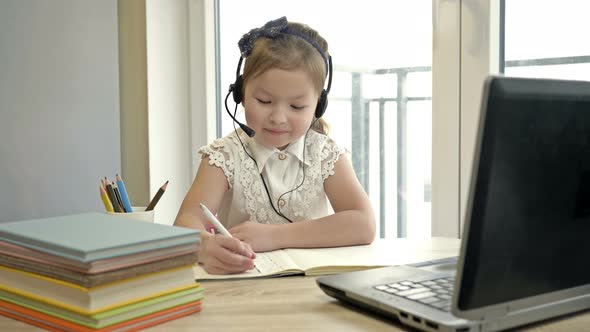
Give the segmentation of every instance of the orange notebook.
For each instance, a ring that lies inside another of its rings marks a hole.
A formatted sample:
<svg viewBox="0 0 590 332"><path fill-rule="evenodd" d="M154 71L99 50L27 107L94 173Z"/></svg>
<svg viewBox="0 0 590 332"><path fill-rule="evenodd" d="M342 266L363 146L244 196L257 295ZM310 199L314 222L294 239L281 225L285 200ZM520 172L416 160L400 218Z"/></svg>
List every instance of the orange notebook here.
<svg viewBox="0 0 590 332"><path fill-rule="evenodd" d="M93 329L58 318L4 301L0 300L0 314L50 331L94 332L137 331L163 323L171 320L193 314L201 311L201 300L192 302L151 314L100 329Z"/></svg>

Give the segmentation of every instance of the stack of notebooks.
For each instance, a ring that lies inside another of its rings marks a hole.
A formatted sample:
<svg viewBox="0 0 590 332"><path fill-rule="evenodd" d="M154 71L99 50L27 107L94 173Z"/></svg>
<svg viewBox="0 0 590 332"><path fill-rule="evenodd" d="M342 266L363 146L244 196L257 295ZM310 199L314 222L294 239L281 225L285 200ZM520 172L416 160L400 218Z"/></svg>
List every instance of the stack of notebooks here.
<svg viewBox="0 0 590 332"><path fill-rule="evenodd" d="M200 312L203 290L195 280L192 267L196 263L200 240L199 231L133 220L123 217L97 213L87 213L60 217L4 223L0 223L0 314L52 331L133 331L156 325L173 319Z"/></svg>

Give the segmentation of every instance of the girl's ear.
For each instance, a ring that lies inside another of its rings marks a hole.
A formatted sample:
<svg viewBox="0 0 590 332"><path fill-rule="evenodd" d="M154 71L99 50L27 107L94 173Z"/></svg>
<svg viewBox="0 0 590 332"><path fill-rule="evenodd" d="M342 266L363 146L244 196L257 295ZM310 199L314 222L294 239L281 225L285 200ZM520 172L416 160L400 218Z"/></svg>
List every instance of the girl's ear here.
<svg viewBox="0 0 590 332"><path fill-rule="evenodd" d="M317 105L315 111L315 117L317 118L321 118L325 112L326 108L327 108L328 102L327 94L326 90L322 90L322 91L318 100Z"/></svg>

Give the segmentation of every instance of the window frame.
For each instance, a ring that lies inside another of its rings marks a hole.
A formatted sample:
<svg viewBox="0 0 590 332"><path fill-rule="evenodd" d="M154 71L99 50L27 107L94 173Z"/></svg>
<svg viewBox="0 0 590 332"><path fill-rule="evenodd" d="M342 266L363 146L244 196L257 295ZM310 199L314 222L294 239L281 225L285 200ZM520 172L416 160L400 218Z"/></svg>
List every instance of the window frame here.
<svg viewBox="0 0 590 332"><path fill-rule="evenodd" d="M483 81L488 74L499 72L498 48L499 24L499 2L492 0L433 0L432 123L432 199L431 236L460 237L471 169L477 122ZM190 119L191 154L195 156L194 148L205 145L217 136L220 117L223 113L219 99L221 95L217 55L218 51L217 32L218 0L189 1L190 87ZM194 156L191 169L196 174L200 158ZM473 40L479 40L476 46Z"/></svg>

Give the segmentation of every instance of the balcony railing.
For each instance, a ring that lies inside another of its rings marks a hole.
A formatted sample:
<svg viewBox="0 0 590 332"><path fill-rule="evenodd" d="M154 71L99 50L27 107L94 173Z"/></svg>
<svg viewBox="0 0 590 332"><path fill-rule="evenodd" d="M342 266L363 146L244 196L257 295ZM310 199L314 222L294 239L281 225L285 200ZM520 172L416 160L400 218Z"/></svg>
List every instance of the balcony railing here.
<svg viewBox="0 0 590 332"><path fill-rule="evenodd" d="M370 159L369 158L369 130L379 130L379 173L380 177L379 200L379 223L380 237L385 237L387 224L385 220L393 218L386 215L386 194L395 192L397 196L396 223L398 237L407 237L407 204L404 194L407 188L407 153L408 149L407 134L407 126L408 102L417 101L431 101L432 96L408 97L407 80L409 74L420 72L431 72L431 66L382 69L367 71L349 70L337 67L336 72L351 74L351 98L329 98L336 101L345 101L351 103L352 129L353 136L352 147L352 160L355 171L359 180L366 192L369 192ZM386 127L392 128L385 123L385 117L386 103L396 102L396 145L397 157L396 170L397 187L395 191L387 188L385 179L389 173L385 165L385 152L387 148L384 135ZM394 74L397 80L395 97L387 98L367 98L362 95L363 77L370 75L383 75L385 74ZM505 67L522 67L568 65L590 63L590 56L574 56L570 57L547 58L506 61ZM369 103L378 103L379 128L370 128L370 120ZM426 202L431 200L431 182L428 178L424 184L424 196Z"/></svg>

